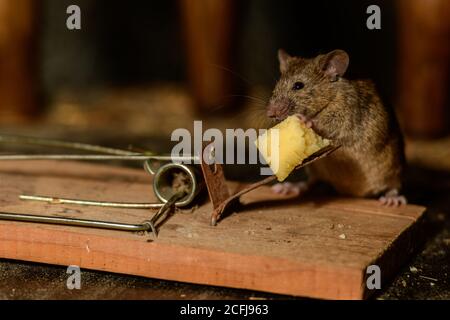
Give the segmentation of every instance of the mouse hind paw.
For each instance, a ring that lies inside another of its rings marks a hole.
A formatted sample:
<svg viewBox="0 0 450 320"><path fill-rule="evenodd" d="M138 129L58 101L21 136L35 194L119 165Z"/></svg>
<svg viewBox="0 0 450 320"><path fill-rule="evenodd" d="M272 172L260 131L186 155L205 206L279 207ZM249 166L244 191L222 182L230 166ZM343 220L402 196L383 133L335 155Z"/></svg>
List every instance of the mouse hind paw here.
<svg viewBox="0 0 450 320"><path fill-rule="evenodd" d="M309 189L309 184L306 182L301 182L293 183L289 182L286 182L282 183L278 183L272 186L271 190L275 193L283 195L291 195L293 194L297 196L301 195Z"/></svg>
<svg viewBox="0 0 450 320"><path fill-rule="evenodd" d="M379 200L382 205L392 207L396 207L407 204L407 200L405 196L399 194L398 190L396 188L385 193L385 195L380 197Z"/></svg>

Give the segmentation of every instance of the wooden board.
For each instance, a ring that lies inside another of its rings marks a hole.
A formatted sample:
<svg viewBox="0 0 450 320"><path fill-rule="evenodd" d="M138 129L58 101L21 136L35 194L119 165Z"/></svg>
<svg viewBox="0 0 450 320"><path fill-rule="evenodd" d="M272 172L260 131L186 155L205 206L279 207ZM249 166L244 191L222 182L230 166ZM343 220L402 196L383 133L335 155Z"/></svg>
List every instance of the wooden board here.
<svg viewBox="0 0 450 320"><path fill-rule="evenodd" d="M68 266L77 265L83 268L193 283L248 289L291 295L330 299L360 299L368 297L373 292L365 287L367 266L376 264L380 266L384 283L394 274L419 242L421 219L425 208L413 205L396 208L381 207L376 200L348 199L283 199L271 193L269 188L263 187L243 197L245 205L240 212L227 217L215 227L210 226L211 203L206 202L194 210L182 210L169 219L162 227L157 240L151 242L152 236L125 232L18 222L0 221L0 257ZM111 209L19 201L18 196L22 193L97 200L130 201L143 202L155 200L151 184L151 177L142 171L95 164L43 161L30 162L0 162L0 211L73 217L134 223L139 223L153 214L151 210ZM231 192L242 186L235 183L229 183Z"/></svg>

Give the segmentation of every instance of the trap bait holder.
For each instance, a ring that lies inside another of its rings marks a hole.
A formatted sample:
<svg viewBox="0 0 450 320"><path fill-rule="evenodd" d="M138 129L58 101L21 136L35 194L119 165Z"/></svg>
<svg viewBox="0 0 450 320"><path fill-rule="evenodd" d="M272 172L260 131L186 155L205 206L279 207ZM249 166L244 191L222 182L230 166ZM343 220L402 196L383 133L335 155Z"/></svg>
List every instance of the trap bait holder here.
<svg viewBox="0 0 450 320"><path fill-rule="evenodd" d="M135 161L143 161L145 171L153 175L153 190L156 197L160 202L156 203L136 203L84 200L34 195L20 195L20 200L31 201L40 201L55 204L66 204L118 208L149 209L159 209L150 219L138 224L132 224L104 221L61 217L34 215L0 212L0 220L29 222L106 229L135 232L152 232L156 238L158 227L167 219L174 207L187 207L192 204L205 185L213 206L213 211L211 217L211 225L215 225L223 216L227 208L244 194L276 180L276 176L270 176L258 182L249 185L237 193L230 195L226 182L222 165L216 162L214 144L205 145L202 151L202 156L177 157L156 155L150 152L136 152L88 144L45 139L26 137L8 136L0 135L0 143L30 144L40 146L65 148L82 151L95 152L99 154L58 154L0 155L0 161L47 160L80 160L103 161L112 160ZM338 147L328 146L305 159L296 169L303 167L335 151ZM200 164L201 171L198 166L182 164L187 161Z"/></svg>

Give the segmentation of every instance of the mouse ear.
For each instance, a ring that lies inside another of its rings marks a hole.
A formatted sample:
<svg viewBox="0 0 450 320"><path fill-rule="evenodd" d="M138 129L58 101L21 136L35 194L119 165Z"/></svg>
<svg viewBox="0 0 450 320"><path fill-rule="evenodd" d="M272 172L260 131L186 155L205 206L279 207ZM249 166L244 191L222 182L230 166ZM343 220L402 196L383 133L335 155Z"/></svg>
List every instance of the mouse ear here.
<svg viewBox="0 0 450 320"><path fill-rule="evenodd" d="M280 66L280 72L282 73L286 72L286 71L288 67L288 63L291 58L291 56L283 49L279 49L278 52L278 58Z"/></svg>
<svg viewBox="0 0 450 320"><path fill-rule="evenodd" d="M331 79L331 81L336 81L340 77L344 75L348 67L349 63L349 57L347 53L342 50L335 50L321 57L319 64L321 69L325 74L325 75Z"/></svg>

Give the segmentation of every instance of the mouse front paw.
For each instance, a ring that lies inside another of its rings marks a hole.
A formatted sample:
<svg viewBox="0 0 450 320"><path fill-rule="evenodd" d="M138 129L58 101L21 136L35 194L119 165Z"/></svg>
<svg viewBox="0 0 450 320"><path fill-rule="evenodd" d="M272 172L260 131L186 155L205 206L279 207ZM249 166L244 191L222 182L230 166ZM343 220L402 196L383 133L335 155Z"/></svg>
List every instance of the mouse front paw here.
<svg viewBox="0 0 450 320"><path fill-rule="evenodd" d="M301 122L304 123L307 128L312 128L313 126L313 122L306 117L305 115L299 113L297 114L296 115Z"/></svg>
<svg viewBox="0 0 450 320"><path fill-rule="evenodd" d="M289 182L285 182L283 183L278 183L272 186L271 188L274 193L284 195L294 195L298 196L304 193L308 190L309 187L307 182L301 182L293 183Z"/></svg>
<svg viewBox="0 0 450 320"><path fill-rule="evenodd" d="M388 191L385 195L380 197L379 200L382 205L392 207L396 207L407 204L407 200L405 196L401 195L399 195L399 193L397 189L393 189L393 190Z"/></svg>

